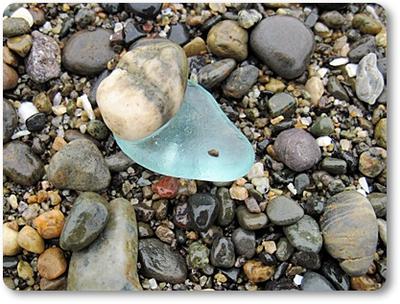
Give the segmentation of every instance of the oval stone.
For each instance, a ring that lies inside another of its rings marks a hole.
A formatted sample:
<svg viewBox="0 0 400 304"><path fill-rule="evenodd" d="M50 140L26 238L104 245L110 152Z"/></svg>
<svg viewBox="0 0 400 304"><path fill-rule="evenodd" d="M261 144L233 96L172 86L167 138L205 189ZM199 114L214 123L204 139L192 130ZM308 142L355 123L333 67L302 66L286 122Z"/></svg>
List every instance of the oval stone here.
<svg viewBox="0 0 400 304"><path fill-rule="evenodd" d="M292 128L293 129L286 130L280 133L277 137L274 144L274 149L277 156L281 161L291 169L297 172L301 172L309 169L315 165L320 160L321 152L316 140L307 132L302 129Z"/></svg>
<svg viewBox="0 0 400 304"><path fill-rule="evenodd" d="M15 109L11 103L7 100L3 100L3 143L10 141L12 134L13 136L14 131L18 124L18 117Z"/></svg>
<svg viewBox="0 0 400 304"><path fill-rule="evenodd" d="M170 246L156 239L142 239L139 243L139 257L142 267L141 271L145 277L153 278L161 282L166 282L174 284L182 283L186 280L187 270L184 258L177 252L172 250Z"/></svg>
<svg viewBox="0 0 400 304"><path fill-rule="evenodd" d="M117 198L110 202L109 206L110 218L106 227L98 238L89 246L79 251L73 252L69 265L67 289L74 291L128 291L142 290L137 273L138 235L135 211L130 202L122 198Z"/></svg>
<svg viewBox="0 0 400 304"><path fill-rule="evenodd" d="M187 59L184 51L180 46L165 39L141 39L134 46L132 50L123 55L114 71L100 83L97 92L96 99L105 123L118 137L128 140L135 140L143 138L151 134L166 123L176 114L180 107L185 93L188 71Z"/></svg>
<svg viewBox="0 0 400 304"><path fill-rule="evenodd" d="M95 240L105 227L109 218L108 205L107 201L101 195L91 192L87 192L79 195L74 204L65 222L60 239L60 246L65 250L77 251L87 246Z"/></svg>
<svg viewBox="0 0 400 304"><path fill-rule="evenodd" d="M358 98L364 102L373 105L381 94L384 88L384 80L382 75L377 66L377 57L375 53L370 53L363 57L359 63L357 70L356 83L356 93Z"/></svg>
<svg viewBox="0 0 400 304"><path fill-rule="evenodd" d="M261 60L278 75L286 79L293 79L300 76L304 72L309 61L314 48L314 35L301 21L294 17L288 16L277 16L279 15L266 18L259 23L252 32L250 38L250 45L252 49Z"/></svg>
<svg viewBox="0 0 400 304"><path fill-rule="evenodd" d="M273 224L278 225L288 225L296 223L299 219L303 217L305 211L299 205L299 204L292 200L284 196L278 196L272 200L268 203L266 211L269 218Z"/></svg>
<svg viewBox="0 0 400 304"><path fill-rule="evenodd" d="M199 70L198 76L198 80L201 85L208 89L211 89L219 84L230 75L234 68L235 68L236 64L235 60L231 58L227 58L207 65L203 67Z"/></svg>
<svg viewBox="0 0 400 304"><path fill-rule="evenodd" d="M190 197L188 201L189 213L193 227L197 231L204 231L208 229L212 225L216 219L218 215L218 203L216 199L212 196L208 194L195 194Z"/></svg>
<svg viewBox="0 0 400 304"><path fill-rule="evenodd" d="M225 237L221 237L214 240L211 248L210 255L210 261L212 265L216 267L227 268L233 267L235 262L235 255L234 246L230 238Z"/></svg>
<svg viewBox="0 0 400 304"><path fill-rule="evenodd" d="M323 214L320 220L321 228L324 240L325 248L331 256L339 260L341 268L347 273L352 276L359 276L365 274L373 260L378 239L378 231L375 213L369 201L363 195L356 191L346 191L335 195L328 200Z"/></svg>

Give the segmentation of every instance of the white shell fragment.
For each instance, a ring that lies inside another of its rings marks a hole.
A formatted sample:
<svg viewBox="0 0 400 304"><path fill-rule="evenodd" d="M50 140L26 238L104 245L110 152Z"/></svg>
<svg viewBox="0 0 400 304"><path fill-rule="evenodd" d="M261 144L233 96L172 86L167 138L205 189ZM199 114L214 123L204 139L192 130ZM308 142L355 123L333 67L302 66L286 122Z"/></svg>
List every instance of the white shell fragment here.
<svg viewBox="0 0 400 304"><path fill-rule="evenodd" d="M18 9L11 15L11 17L16 18L21 18L25 20L26 20L30 27L32 27L34 22L33 17L29 11L25 8L22 7Z"/></svg>
<svg viewBox="0 0 400 304"><path fill-rule="evenodd" d="M37 113L38 113L38 111L34 104L30 102L23 102L18 109L18 114L21 119L21 120L24 124L26 120L33 115Z"/></svg>
<svg viewBox="0 0 400 304"><path fill-rule="evenodd" d="M95 115L89 100L86 94L82 95L83 96L78 97L78 99L81 103L83 107L83 108L88 115L88 118L91 120L95 120Z"/></svg>
<svg viewBox="0 0 400 304"><path fill-rule="evenodd" d="M358 97L361 101L365 102L371 105L375 104L376 101L381 94L383 90L384 86L384 80L382 75L378 69L377 64L377 57L375 53L370 53L363 57L360 62L358 67L356 81L356 93Z"/></svg>
<svg viewBox="0 0 400 304"><path fill-rule="evenodd" d="M365 177L361 177L363 178L360 178L358 182L359 182L359 184L363 190L367 193L369 193L370 192L368 184Z"/></svg>
<svg viewBox="0 0 400 304"><path fill-rule="evenodd" d="M350 59L342 57L344 58L337 58L331 61L330 64L332 66L341 66L346 64L350 61L348 60Z"/></svg>
<svg viewBox="0 0 400 304"><path fill-rule="evenodd" d="M328 136L321 136L316 139L316 141L318 145L318 146L323 147L329 146L332 142L332 139Z"/></svg>
<svg viewBox="0 0 400 304"><path fill-rule="evenodd" d="M13 134L11 138L13 140L27 135L31 134L31 132L27 130L22 130L20 131L19 131Z"/></svg>
<svg viewBox="0 0 400 304"><path fill-rule="evenodd" d="M351 78L355 77L357 74L358 65L356 64L350 63L346 65L345 68L347 75Z"/></svg>
<svg viewBox="0 0 400 304"><path fill-rule="evenodd" d="M296 274L294 278L293 279L294 284L298 286L300 286L302 282L303 278L303 276L301 276L297 274Z"/></svg>

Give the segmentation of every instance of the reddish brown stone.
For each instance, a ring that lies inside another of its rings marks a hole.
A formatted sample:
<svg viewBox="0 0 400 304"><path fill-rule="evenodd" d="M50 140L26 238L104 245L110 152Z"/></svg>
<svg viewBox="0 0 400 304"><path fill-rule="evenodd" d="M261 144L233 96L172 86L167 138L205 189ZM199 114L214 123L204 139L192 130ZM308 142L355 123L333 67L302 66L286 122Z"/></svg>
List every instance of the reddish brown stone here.
<svg viewBox="0 0 400 304"><path fill-rule="evenodd" d="M179 183L177 179L172 177L162 177L159 181L152 185L152 191L156 193L162 198L172 199L176 196L179 189Z"/></svg>

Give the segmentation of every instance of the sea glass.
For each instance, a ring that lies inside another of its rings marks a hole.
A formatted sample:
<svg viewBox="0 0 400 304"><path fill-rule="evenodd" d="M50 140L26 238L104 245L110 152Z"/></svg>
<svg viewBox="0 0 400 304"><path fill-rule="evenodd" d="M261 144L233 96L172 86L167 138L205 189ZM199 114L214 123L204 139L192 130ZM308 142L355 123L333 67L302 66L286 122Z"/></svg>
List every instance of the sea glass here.
<svg viewBox="0 0 400 304"><path fill-rule="evenodd" d="M172 119L148 137L134 141L123 140L114 135L117 143L123 152L141 166L163 175L189 179L224 182L235 180L247 174L255 159L254 149L248 140L236 127L223 112L212 95L200 85L189 81L181 108Z"/></svg>

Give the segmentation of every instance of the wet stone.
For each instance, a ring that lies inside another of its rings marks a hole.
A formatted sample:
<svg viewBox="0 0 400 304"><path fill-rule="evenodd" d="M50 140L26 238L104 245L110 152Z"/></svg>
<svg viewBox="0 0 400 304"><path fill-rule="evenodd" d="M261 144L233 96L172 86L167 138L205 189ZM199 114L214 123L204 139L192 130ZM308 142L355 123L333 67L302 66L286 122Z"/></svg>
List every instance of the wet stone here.
<svg viewBox="0 0 400 304"><path fill-rule="evenodd" d="M350 286L350 281L349 276L333 261L329 260L322 263L321 271L325 278L327 278L337 290L349 290Z"/></svg>
<svg viewBox="0 0 400 304"><path fill-rule="evenodd" d="M234 244L236 254L240 256L243 256L249 259L253 257L255 255L256 249L256 244L255 233L252 231L246 230L242 228L238 227L240 228L235 229L232 234L232 240Z"/></svg>
<svg viewBox="0 0 400 304"><path fill-rule="evenodd" d="M291 169L297 172L301 172L309 169L315 165L319 160L321 156L320 148L318 146L314 138L307 132L301 129L293 128L292 129L286 130L280 133L277 137L274 144L274 149L278 158Z"/></svg>
<svg viewBox="0 0 400 304"><path fill-rule="evenodd" d="M43 164L41 160L32 152L29 146L19 141L12 141L4 146L3 151L3 166L4 174L14 182L25 186L29 186L33 185L39 181L45 173Z"/></svg>
<svg viewBox="0 0 400 304"><path fill-rule="evenodd" d="M345 174L347 170L347 164L345 160L334 158L326 158L322 160L321 164L321 168L332 174L336 175Z"/></svg>
<svg viewBox="0 0 400 304"><path fill-rule="evenodd" d="M310 128L310 132L315 136L317 137L330 135L334 130L334 126L332 121L329 117L325 116L322 116L318 117Z"/></svg>
<svg viewBox="0 0 400 304"><path fill-rule="evenodd" d="M280 93L273 95L267 102L267 106L272 117L275 117L281 115L288 117L295 111L297 105L296 101L290 94L284 93Z"/></svg>
<svg viewBox="0 0 400 304"><path fill-rule="evenodd" d="M356 82L356 93L359 99L371 105L375 103L377 99L381 94L383 90L384 86L384 80L382 75L377 67L377 57L373 52L363 57L359 64L357 71Z"/></svg>
<svg viewBox="0 0 400 304"><path fill-rule="evenodd" d="M303 279L301 285L301 289L305 291L317 292L321 292L334 291L335 289L332 285L326 278L319 274L314 272L309 271L304 274Z"/></svg>
<svg viewBox="0 0 400 304"><path fill-rule="evenodd" d="M299 205L299 204L292 200L284 196L278 196L272 200L268 203L266 211L269 219L273 224L278 225L290 225L295 223L303 217L304 213L303 209Z"/></svg>
<svg viewBox="0 0 400 304"><path fill-rule="evenodd" d="M160 12L162 5L162 3L125 3L124 7L127 12L130 12L136 14L141 17L146 18L150 18L148 19L155 17Z"/></svg>
<svg viewBox="0 0 400 304"><path fill-rule="evenodd" d="M229 76L235 67L236 63L234 59L227 58L229 59L224 59L207 65L200 69L198 75L198 79L199 83L205 87L205 88L210 89L218 85Z"/></svg>
<svg viewBox="0 0 400 304"><path fill-rule="evenodd" d="M142 265L141 272L145 277L154 278L160 282L166 282L174 284L185 282L187 270L184 258L176 251L172 250L170 246L156 239L142 239L139 243L139 257L141 265Z"/></svg>
<svg viewBox="0 0 400 304"><path fill-rule="evenodd" d="M225 82L222 87L224 95L235 98L240 98L247 94L252 87L257 81L259 69L252 65L246 65L246 66L238 68L232 72Z"/></svg>
<svg viewBox="0 0 400 304"><path fill-rule="evenodd" d="M111 178L109 170L104 160L103 156L96 146L91 141L84 139L76 139L66 145L51 158L48 170L48 180L59 189L72 189L82 191L98 191L105 188L109 185Z"/></svg>
<svg viewBox="0 0 400 304"><path fill-rule="evenodd" d="M106 69L108 61L114 57L114 52L109 42L109 38L112 33L106 30L100 28L92 31L83 30L75 33L68 39L63 50L62 59L63 66L70 72L80 75L87 76L94 76Z"/></svg>
<svg viewBox="0 0 400 304"><path fill-rule="evenodd" d="M109 218L108 203L103 197L95 193L89 192L84 192L78 196L66 220L60 239L60 246L65 250L70 250L75 251L80 250L86 247L94 241L98 237L105 227Z"/></svg>
<svg viewBox="0 0 400 304"><path fill-rule="evenodd" d="M68 290L81 291L109 291L132 290L142 290L137 273L138 236L136 219L134 209L128 201L121 198L112 200L109 205L110 217L106 227L100 236L88 247L73 253L70 261L68 275Z"/></svg>
<svg viewBox="0 0 400 304"><path fill-rule="evenodd" d="M285 234L289 241L293 246L299 250L310 251L315 253L319 252L322 246L323 241L320 229L318 223L311 217L305 214L298 222L289 226L285 226L283 229Z"/></svg>
<svg viewBox="0 0 400 304"><path fill-rule="evenodd" d="M235 256L234 245L230 238L225 237L221 237L214 240L211 248L210 255L210 261L212 265L216 267L227 268L233 267L235 262Z"/></svg>
<svg viewBox="0 0 400 304"><path fill-rule="evenodd" d="M189 214L193 227L197 231L204 231L208 229L213 223L216 219L218 215L218 203L214 197L208 194L195 194L190 197L188 201L189 210Z"/></svg>
<svg viewBox="0 0 400 304"><path fill-rule="evenodd" d="M11 102L7 100L3 100L3 143L7 143L11 138L13 134L15 129L18 125L18 118L17 113Z"/></svg>
<svg viewBox="0 0 400 304"><path fill-rule="evenodd" d="M255 27L251 34L250 41L250 46L257 56L271 69L280 76L286 79L293 79L298 77L304 72L309 61L314 48L314 40L313 33L300 21L296 18L288 16L273 16L264 19Z"/></svg>
<svg viewBox="0 0 400 304"><path fill-rule="evenodd" d="M239 206L236 210L236 214L239 224L243 229L252 230L258 230L265 227L268 222L268 220L267 216L263 213L250 213L247 209L247 208L243 206Z"/></svg>
<svg viewBox="0 0 400 304"><path fill-rule="evenodd" d="M229 225L233 220L235 216L235 205L234 201L230 198L229 190L226 188L220 188L217 192L216 197L219 202L219 207L217 221L220 226L224 227Z"/></svg>

